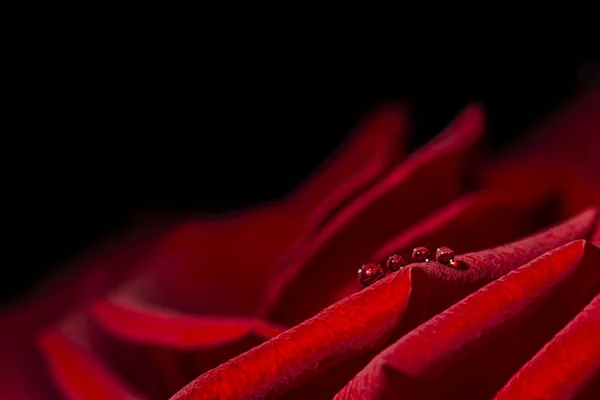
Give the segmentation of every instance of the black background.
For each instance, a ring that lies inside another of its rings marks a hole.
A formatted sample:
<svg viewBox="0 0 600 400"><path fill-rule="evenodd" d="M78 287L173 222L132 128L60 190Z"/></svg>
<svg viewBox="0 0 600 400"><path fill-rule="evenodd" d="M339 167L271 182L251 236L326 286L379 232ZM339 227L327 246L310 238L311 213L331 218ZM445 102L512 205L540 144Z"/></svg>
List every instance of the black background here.
<svg viewBox="0 0 600 400"><path fill-rule="evenodd" d="M498 55L486 57L422 59L419 54L405 55L397 62L374 58L362 59L357 55L327 58L307 52L288 57L276 57L250 53L235 57L206 56L199 62L178 53L71 57L65 62L60 53L43 55L25 73L28 82L16 104L19 114L18 145L4 150L12 161L8 174L13 177L4 194L15 204L4 211L16 221L6 227L11 237L5 258L7 274L0 287L3 300L18 299L74 255L121 228L134 217L149 210L212 214L230 211L285 195L326 159L369 109L385 101L404 100L413 107L416 130L411 143L415 148L434 136L468 101L482 101L488 110L491 151L501 151L538 118L553 111L571 94L590 85L581 76L581 66L593 60L591 52L572 49L527 57Z"/></svg>

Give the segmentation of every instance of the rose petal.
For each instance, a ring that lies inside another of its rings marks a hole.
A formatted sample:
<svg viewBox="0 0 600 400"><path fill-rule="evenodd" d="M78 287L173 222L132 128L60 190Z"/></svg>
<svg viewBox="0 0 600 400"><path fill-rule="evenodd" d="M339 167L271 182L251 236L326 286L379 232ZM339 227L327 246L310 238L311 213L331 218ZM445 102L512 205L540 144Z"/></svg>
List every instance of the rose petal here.
<svg viewBox="0 0 600 400"><path fill-rule="evenodd" d="M596 88L587 92L580 93L578 98L570 99L561 112L552 115L540 124L536 126L530 134L522 136L522 143L517 143L511 151L501 159L496 161L503 164L515 166L527 160L531 163L540 163L552 167L552 171L569 170L572 177L577 177L591 181L596 188L600 187L600 159L597 155L597 150L600 146L600 117L598 113L600 106L600 89ZM538 179L545 179L548 174L538 176ZM514 178L521 179L517 173ZM549 160L555 165L550 165Z"/></svg>
<svg viewBox="0 0 600 400"><path fill-rule="evenodd" d="M71 398L100 399L143 399L143 397L130 388L109 370L104 367L95 359L58 331L47 331L40 335L40 345L47 362L49 371L61 393L66 397Z"/></svg>
<svg viewBox="0 0 600 400"><path fill-rule="evenodd" d="M283 327L253 318L231 318L215 316L209 317L199 317L187 315L145 304L138 303L132 299L126 301L122 299L108 299L94 303L92 314L104 329L123 340L141 344L146 344L182 350L199 349L209 349L239 340L244 337L251 334L264 339L269 339L284 331Z"/></svg>
<svg viewBox="0 0 600 400"><path fill-rule="evenodd" d="M183 314L157 306L143 303L136 299L120 297L96 302L91 312L95 320L108 336L100 335L103 353L107 355L111 365L123 375L130 377L128 381L152 399L160 392L162 398L175 392L191 379L243 352L284 331L283 327L253 318L201 317Z"/></svg>
<svg viewBox="0 0 600 400"><path fill-rule="evenodd" d="M297 322L344 296L353 274L341 275L342 269L375 253L375 260L385 257L380 243L396 235L386 248L397 250L443 240L460 254L511 240L600 202L598 182L597 134L600 91L595 91L583 104L553 122L544 139L532 141L534 148L483 175L483 186L515 195L484 194L462 199L419 221L470 187L469 167L477 134L437 139L437 147L423 150L377 184L371 186L401 156L397 140L405 129L405 117L392 108L377 111L347 148L322 173L284 201L230 218L186 223L170 233L144 263L108 263L77 280L34 311L51 316L30 323L16 313L16 326L2 343L26 344L38 327L54 319L58 312L81 308L136 268L153 271L116 290L111 298L98 302L92 310L93 322L85 315L71 317L59 327L46 330L40 337L41 348L57 386L64 395L132 396L128 383L152 397L166 397L191 378L280 332L282 328L253 317L271 275L276 275L275 286L260 310L277 321ZM383 368L384 378L396 375L396 381L379 387L390 390L403 379L423 394L444 387L444 395L463 391L466 370L486 374L486 358L495 360L491 368L499 373L470 382L469 395L489 394L508 380L508 376L550 340L505 388L513 395L553 393L592 396L589 387L581 393L582 382L597 384L598 350L576 334L577 329L598 330L598 320L583 312L552 341L551 337L598 292L598 273L588 265L598 264L600 250L587 243L579 266L567 272L532 259L551 249L545 257L558 262L556 246L574 239L587 238L599 245L598 211L591 210L543 233L502 247L456 257L468 269L456 270L437 264L414 265L333 306L288 332L204 375L220 378L236 368L249 373L231 376L242 380L243 396L280 394L288 398L330 397L360 371L385 343L396 342L384 354L405 341L425 344L421 355L411 346ZM416 380L389 369L394 361L422 375ZM541 368L549 364L565 372L549 383ZM9 359L36 359L34 355L4 346ZM501 278L444 313L448 306L507 273ZM417 326L441 311L422 336ZM21 371L24 363L15 362L10 370L8 361L0 366L3 371ZM191 384L178 395L203 396ZM196 317L178 311L216 313L218 317ZM565 349L574 351L576 362L566 363ZM411 209L387 211L395 204L411 204ZM274 387L261 381L260 375L271 375ZM83 369L70 376L70 366L81 363ZM431 335L433 328L448 334L440 339ZM561 200L549 208L541 206L554 197ZM267 355L264 365L249 355ZM85 383L103 389L87 393ZM413 192L399 190L396 186L408 188L414 180ZM414 356L413 362L402 364L405 355ZM396 290L404 295L384 296L386 292ZM236 387L224 387L225 393L236 393ZM306 296L306 289L321 295ZM529 283L534 289L520 292ZM438 380L441 385L422 384ZM471 329L460 330L461 323Z"/></svg>
<svg viewBox="0 0 600 400"><path fill-rule="evenodd" d="M598 210L588 210L570 220L538 234L519 241L488 250L457 256L458 260L468 260L470 267L464 270L456 270L433 262L425 265L420 265L413 272L413 289L409 300L408 311L395 329L394 337L399 337L433 316L443 311L450 305L455 303L476 290L548 251L576 239L587 238L598 222ZM347 361L306 382L299 388L287 394L285 398L307 398L320 395L332 396L343 386L375 355L367 353L363 358ZM541 247L534 247L533 243L540 243Z"/></svg>
<svg viewBox="0 0 600 400"><path fill-rule="evenodd" d="M392 235L414 223L431 211L450 201L464 190L471 166L468 161L483 130L483 111L477 107L471 107L462 113L447 129L443 134L346 207L320 231L308 245L299 250L292 260L270 285L258 315L268 315L271 320L290 325L303 320L336 300L330 296L340 287L355 277L347 272L357 270L357 260L365 260L382 243ZM303 301L297 301L309 286L312 296L304 297ZM433 177L436 181L424 185L423 182Z"/></svg>
<svg viewBox="0 0 600 400"><path fill-rule="evenodd" d="M489 398L549 339L584 307L600 281L600 270L594 267L600 262L600 251L584 241L579 240L552 251L486 286L408 334L381 353L338 394L337 398L378 398L387 396L407 398L440 397Z"/></svg>
<svg viewBox="0 0 600 400"><path fill-rule="evenodd" d="M467 271L457 271L436 263L414 264L335 304L303 323L197 378L173 398L237 398L251 395L256 397L281 395L304 382L292 395L307 398L316 387L321 395L334 394L374 355L370 352L379 348L386 342L399 337L488 282L507 273L549 250L570 241L574 234L587 235L594 227L597 213L590 211L540 234L495 250L466 255L462 259L470 265ZM321 373L327 376L315 378L319 385L305 381Z"/></svg>
<svg viewBox="0 0 600 400"><path fill-rule="evenodd" d="M406 136L408 136L408 118L402 105L392 104L377 109L365 118L357 130L356 136L334 161L322 174L317 175L290 197L291 207L295 216L307 215L303 230L279 259L278 265L285 265L287 260L312 236L344 206L363 190L373 184L387 171L404 157Z"/></svg>
<svg viewBox="0 0 600 400"><path fill-rule="evenodd" d="M581 175L573 172L568 165L562 164L555 159L549 158L543 161L522 160L506 165L496 166L486 171L483 181L485 187L509 193L516 193L523 197L528 196L536 197L541 193L554 193L560 200L558 212L560 217L569 217L584 208L600 204L600 186L595 185Z"/></svg>
<svg viewBox="0 0 600 400"><path fill-rule="evenodd" d="M531 134L523 136L522 143L518 143L507 153L490 163L484 182L487 186L515 192L529 191L533 185L545 190L551 188L564 197L563 216L570 216L583 208L600 204L600 159L597 155L597 148L600 148L600 118L597 110L600 109L600 92L597 88L586 93L582 93L576 101L572 101L561 112L551 116L543 123L536 126Z"/></svg>
<svg viewBox="0 0 600 400"><path fill-rule="evenodd" d="M384 264L390 254L399 254L410 261L412 249L418 246L424 246L433 250L441 244L451 247L457 254L489 248L521 238L540 230L554 220L559 204L552 193L541 194L538 198L517 196L495 191L483 191L464 196L433 214L386 243L368 259ZM357 291L360 286L355 282L350 282L336 294L340 299ZM588 231L593 225L593 217L589 222ZM543 211L541 216L539 210Z"/></svg>
<svg viewBox="0 0 600 400"><path fill-rule="evenodd" d="M3 310L0 316L0 326L11 328L0 330L0 369L0 387L7 398L22 399L51 398L53 391L35 342L35 336L38 330L49 324L60 316L85 306L87 302L103 294L114 284L127 276L131 272L128 268L138 256L149 248L163 227L160 223L138 232L129 232L95 248L87 254L74 261L72 268L65 268L69 275L52 282L54 286L46 285L23 302L8 310Z"/></svg>
<svg viewBox="0 0 600 400"><path fill-rule="evenodd" d="M395 320L404 313L410 291L410 274L397 275L393 283L383 288L379 285L345 299L316 316L269 341L203 375L191 385L193 397L186 397L185 389L173 398L237 398L250 394L255 397L272 396L282 391L303 375L322 367L330 362L330 358L346 358L373 347L382 340L393 327ZM368 301L361 301L360 296L364 297L368 292Z"/></svg>
<svg viewBox="0 0 600 400"><path fill-rule="evenodd" d="M294 194L290 199L299 210L305 210L308 217L306 230L310 231L316 229L332 215L332 211L350 198L351 194L374 182L383 173L404 157L408 125L408 119L404 107L398 104L392 104L378 108L367 116L357 129L352 141L339 151L339 155L332 160L322 172L318 173Z"/></svg>
<svg viewBox="0 0 600 400"><path fill-rule="evenodd" d="M529 400L555 398L600 398L600 383L596 372L600 369L600 342L598 336L600 329L600 295L596 295L592 302L587 306L520 370L497 395L497 399L525 399Z"/></svg>
<svg viewBox="0 0 600 400"><path fill-rule="evenodd" d="M543 227L554 218L555 199L552 195L532 200L516 196L506 195L492 191L488 191L466 196L435 213L382 246L370 259L383 265L390 254L399 254L409 261L413 247L422 246L434 249L441 244L451 247L457 254L489 248L529 235ZM355 282L350 282L336 294L340 299L359 290L359 285ZM573 239L583 237L588 238L590 231L594 225L594 218L588 218L589 224L582 227L585 231L578 231L573 235ZM539 214L538 210L544 210L542 219Z"/></svg>

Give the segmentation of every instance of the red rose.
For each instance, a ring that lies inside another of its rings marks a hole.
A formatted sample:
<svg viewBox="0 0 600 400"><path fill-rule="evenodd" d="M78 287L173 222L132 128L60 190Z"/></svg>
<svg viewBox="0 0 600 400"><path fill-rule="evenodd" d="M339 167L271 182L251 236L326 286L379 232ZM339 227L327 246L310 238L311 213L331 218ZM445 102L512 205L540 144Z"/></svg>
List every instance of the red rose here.
<svg viewBox="0 0 600 400"><path fill-rule="evenodd" d="M7 398L156 399L273 398L493 398L592 398L600 395L600 231L598 224L600 197L600 91L595 91L541 130L508 157L490 160L481 145L485 117L478 105L465 109L438 138L408 157L401 151L408 119L400 106L384 107L370 116L349 145L322 172L281 202L222 219L186 221L140 236L130 235L107 245L82 262L88 265L31 301L3 314L1 378L0 387ZM453 248L462 267L455 269L436 262L410 264L362 290L356 281L356 269L367 261L382 262L393 253L409 258L412 247L425 246L431 249L445 245Z"/></svg>

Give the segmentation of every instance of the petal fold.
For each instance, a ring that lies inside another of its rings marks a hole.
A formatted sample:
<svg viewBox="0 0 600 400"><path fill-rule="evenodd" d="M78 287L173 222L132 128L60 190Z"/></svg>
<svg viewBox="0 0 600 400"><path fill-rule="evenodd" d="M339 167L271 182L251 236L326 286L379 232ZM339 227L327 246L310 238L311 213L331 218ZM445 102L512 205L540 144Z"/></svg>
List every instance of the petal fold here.
<svg viewBox="0 0 600 400"><path fill-rule="evenodd" d="M470 187L474 173L473 161L477 154L477 145L483 131L484 117L481 108L474 106L468 108L439 136L427 146L416 153L403 164L391 172L375 185L360 195L341 211L305 246L299 249L270 284L258 313L274 321L291 326L309 317L339 299L330 295L354 279L355 275L348 272L357 270L356 260L368 261L368 257L385 241L441 206L450 202ZM311 288L312 295L299 302L297 298L304 293L307 287ZM422 183L434 177L436 182Z"/></svg>
<svg viewBox="0 0 600 400"><path fill-rule="evenodd" d="M476 290L548 251L570 242L573 236L585 237L594 227L596 212L591 210L536 235L497 249L498 257L491 257L494 249L466 255L463 262L472 263L467 270L454 270L437 263L414 264L387 277L371 286L336 303L311 318L263 344L198 377L174 398L238 398L251 393L256 396L285 396L291 398L309 398L316 395L324 396L333 395L367 364L386 343L392 343L421 324ZM544 243L530 250L531 243Z"/></svg>
<svg viewBox="0 0 600 400"><path fill-rule="evenodd" d="M551 251L489 284L407 334L376 357L338 394L337 398L379 398L387 396L407 398L439 397L490 398L546 343L566 324L581 311L597 291L600 280L600 270L596 267L600 261L600 251L583 240L578 240Z"/></svg>

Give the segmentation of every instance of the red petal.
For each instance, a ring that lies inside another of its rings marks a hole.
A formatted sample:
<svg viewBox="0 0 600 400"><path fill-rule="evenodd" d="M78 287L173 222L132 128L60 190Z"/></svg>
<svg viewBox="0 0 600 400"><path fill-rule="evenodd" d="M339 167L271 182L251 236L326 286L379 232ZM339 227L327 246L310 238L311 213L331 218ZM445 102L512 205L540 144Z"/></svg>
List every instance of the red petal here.
<svg viewBox="0 0 600 400"><path fill-rule="evenodd" d="M600 90L596 89L584 94L575 104L569 104L564 111L553 116L544 124L537 126L533 134L523 136L525 140L500 159L496 161L484 180L489 186L500 187L506 190L518 193L530 191L533 185L545 190L552 189L563 198L562 205L564 216L569 216L583 208L600 204L600 159L597 155L600 144L600 117L598 111L600 107Z"/></svg>
<svg viewBox="0 0 600 400"><path fill-rule="evenodd" d="M178 313L171 310L162 309L145 304L137 303L133 300L114 299L100 301L95 304L92 313L96 319L107 331L123 340L132 342L182 350L212 348L239 340L244 337L251 334L264 339L269 339L284 331L284 328L255 318L199 317Z"/></svg>
<svg viewBox="0 0 600 400"><path fill-rule="evenodd" d="M496 399L518 399L529 400L555 398L600 398L600 380L597 373L600 368L600 341L597 337L600 333L600 295L597 295L591 303L587 306L518 372L498 394Z"/></svg>
<svg viewBox="0 0 600 400"><path fill-rule="evenodd" d="M367 257L371 255L381 243L397 232L416 222L428 213L453 199L465 189L465 176L469 175L466 160L471 157L483 129L483 114L480 108L473 107L466 110L448 127L447 131L359 197L344 209L322 229L308 245L299 250L289 264L269 287L259 315L269 315L272 320L287 324L297 323L338 299L330 298L337 288L347 285L348 279L355 280L355 275L347 273L355 270L357 260L368 261ZM432 176L436 176L436 184L422 185L423 181ZM297 301L304 293L307 287L311 289L311 296L306 296L303 301Z"/></svg>
<svg viewBox="0 0 600 400"><path fill-rule="evenodd" d="M235 398L250 394L260 397L282 394L304 382L293 394L300 398L308 398L315 393L334 393L368 362L370 351L378 349L391 338L399 337L480 287L551 249L570 241L575 233L583 235L590 232L596 217L595 212L588 212L548 231L499 249L463 256L470 267L468 271L458 271L433 263L413 265L387 277L370 287L335 304L303 323L201 376L180 392L176 398ZM305 381L319 374L324 374L311 381Z"/></svg>
<svg viewBox="0 0 600 400"><path fill-rule="evenodd" d="M600 278L599 270L595 267L600 261L600 251L581 240L552 251L486 286L408 334L380 354L338 394L338 398L379 398L383 396L400 396L404 398L450 397L469 398L489 398L549 339L587 304L591 293L596 294Z"/></svg>
<svg viewBox="0 0 600 400"><path fill-rule="evenodd" d="M455 249L457 254L496 246L534 233L560 220L560 209L555 194L551 191L532 196L521 196L494 190L477 192L463 197L446 207L436 212L382 246L373 256L372 260L381 260L388 254L412 248L418 243L432 248L442 242ZM593 228L596 216L591 218L582 217L591 224L584 227L588 229L587 238ZM598 212L589 208L587 217Z"/></svg>
<svg viewBox="0 0 600 400"><path fill-rule="evenodd" d="M40 345L47 362L50 373L63 396L75 399L142 399L143 397L135 393L122 382L112 372L108 370L83 349L79 347L68 338L57 331L47 331L40 336Z"/></svg>
<svg viewBox="0 0 600 400"><path fill-rule="evenodd" d="M151 245L162 226L157 226L133 235L127 234L96 248L89 254L79 259L75 264L80 264L76 270L68 269L69 275L51 287L45 287L21 304L0 314L0 325L11 328L0 330L0 368L0 387L7 398L16 399L37 399L50 397L53 392L50 381L35 343L35 336L38 330L50 323L61 315L85 306L86 302L103 294L106 290L131 272L128 268L137 257Z"/></svg>
<svg viewBox="0 0 600 400"><path fill-rule="evenodd" d="M339 150L339 154L331 160L323 171L310 178L305 185L296 192L291 200L299 210L306 210L310 216L309 226L316 229L330 213L336 207L346 201L350 194L375 181L378 177L401 159L404 155L404 144L407 134L408 119L402 105L390 105L377 109L368 115L357 129L351 142Z"/></svg>
<svg viewBox="0 0 600 400"><path fill-rule="evenodd" d="M387 336L395 324L396 319L401 317L405 311L410 290L411 282L410 274L398 274L384 287L377 284L358 294L345 299L316 316L269 341L203 375L192 384L194 394L186 397L185 390L173 398L237 398L250 393L255 397L272 396L276 393L285 389L294 381L316 369L356 354L373 348ZM290 368L282 366L294 366Z"/></svg>
<svg viewBox="0 0 600 400"><path fill-rule="evenodd" d="M556 166L552 170L567 169L571 172L571 176L578 176L594 183L596 188L600 187L600 159L597 154L600 147L600 115L598 111L600 107L600 89L596 88L586 93L581 93L579 99L573 99L564 107L563 111L550 116L544 123L537 126L531 134L523 136L523 143L517 145L505 160L507 164L517 164L521 161L538 162L547 164L550 159ZM543 179L547 174L538 177Z"/></svg>
<svg viewBox="0 0 600 400"><path fill-rule="evenodd" d="M406 111L400 105L391 105L377 109L371 113L359 127L354 138L328 166L323 172L308 180L307 184L291 197L291 210L294 216L306 219L302 232L290 246L280 260L280 264L291 255L334 215L358 193L376 182L382 175L404 157L404 142L408 131Z"/></svg>
<svg viewBox="0 0 600 400"><path fill-rule="evenodd" d="M251 318L201 317L183 314L125 298L115 298L95 303L93 315L98 323L110 336L103 335L102 339L104 352L112 361L113 366L126 376L130 376L130 382L150 397L158 395L165 396L172 394L191 379L243 352L282 332L283 328L267 322Z"/></svg>

